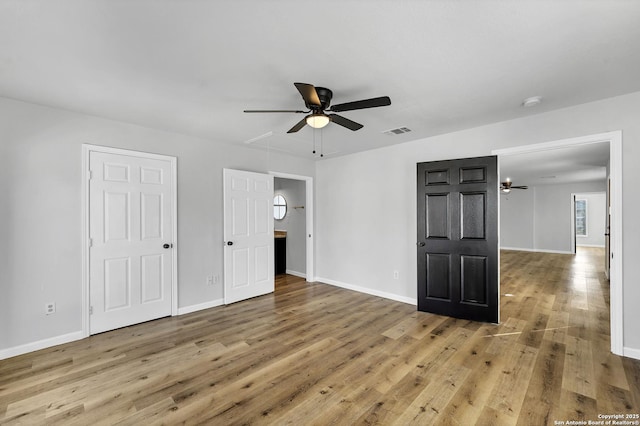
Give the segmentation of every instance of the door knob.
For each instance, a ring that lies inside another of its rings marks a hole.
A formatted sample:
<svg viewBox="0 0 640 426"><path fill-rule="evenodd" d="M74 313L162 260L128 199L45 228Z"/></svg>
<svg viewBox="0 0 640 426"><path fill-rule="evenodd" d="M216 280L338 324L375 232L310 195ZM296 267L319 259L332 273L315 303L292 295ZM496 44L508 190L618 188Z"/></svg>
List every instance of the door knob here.
<svg viewBox="0 0 640 426"><path fill-rule="evenodd" d="M419 247L424 247L425 245L425 243L423 242L418 242L417 245Z"/></svg>
<svg viewBox="0 0 640 426"><path fill-rule="evenodd" d="M172 247L174 245L166 243L164 245L163 243L163 248L166 249L168 249Z"/></svg>
<svg viewBox="0 0 640 426"><path fill-rule="evenodd" d="M229 246L233 245L233 242L232 241L228 241L226 244Z"/></svg>

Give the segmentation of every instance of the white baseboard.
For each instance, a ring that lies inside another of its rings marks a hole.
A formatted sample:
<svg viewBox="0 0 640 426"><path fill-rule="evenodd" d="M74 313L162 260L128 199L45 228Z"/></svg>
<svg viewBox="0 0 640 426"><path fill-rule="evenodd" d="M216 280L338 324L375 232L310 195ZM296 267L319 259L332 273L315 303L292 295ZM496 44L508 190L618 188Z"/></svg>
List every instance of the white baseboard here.
<svg viewBox="0 0 640 426"><path fill-rule="evenodd" d="M212 301L180 308L178 310L178 315L182 315L195 312L202 310L220 306L224 304L224 299L218 299Z"/></svg>
<svg viewBox="0 0 640 426"><path fill-rule="evenodd" d="M306 278L306 273L304 273L287 269L287 270L285 271L287 275L288 274L296 276L302 278Z"/></svg>
<svg viewBox="0 0 640 426"><path fill-rule="evenodd" d="M639 349L624 347L623 350L623 356L635 359L640 360L640 349Z"/></svg>
<svg viewBox="0 0 640 426"><path fill-rule="evenodd" d="M590 247L601 248L605 248L605 245L591 244L577 244L578 247Z"/></svg>
<svg viewBox="0 0 640 426"><path fill-rule="evenodd" d="M67 334L45 339L6 349L0 349L0 360L5 359L58 345L80 340L86 337L81 330L80 331ZM219 306L224 304L224 299L219 299L208 302L185 307L178 309L178 315L182 315Z"/></svg>
<svg viewBox="0 0 640 426"><path fill-rule="evenodd" d="M10 348L0 350L0 360L47 348L83 339L85 337L82 331L78 331L54 337L41 340Z"/></svg>
<svg viewBox="0 0 640 426"><path fill-rule="evenodd" d="M404 303L413 305L417 305L417 298L413 298L401 296L394 294L364 287L350 284L326 278L316 277L316 281L359 292L392 300Z"/></svg>
<svg viewBox="0 0 640 426"><path fill-rule="evenodd" d="M524 248L510 247L500 247L500 250L510 250L517 251L536 252L547 253L560 254L574 254L570 251L555 250L541 249Z"/></svg>

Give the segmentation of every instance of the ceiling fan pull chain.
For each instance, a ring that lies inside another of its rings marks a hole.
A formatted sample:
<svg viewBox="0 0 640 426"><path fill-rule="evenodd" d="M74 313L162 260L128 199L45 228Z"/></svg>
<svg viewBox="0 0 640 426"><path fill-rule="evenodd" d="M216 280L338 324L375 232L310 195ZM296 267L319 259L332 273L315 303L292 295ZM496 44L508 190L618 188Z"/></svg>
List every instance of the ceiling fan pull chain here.
<svg viewBox="0 0 640 426"><path fill-rule="evenodd" d="M323 132L321 128L320 133L320 156L322 159L323 155Z"/></svg>
<svg viewBox="0 0 640 426"><path fill-rule="evenodd" d="M313 129L313 154L316 154L316 129Z"/></svg>

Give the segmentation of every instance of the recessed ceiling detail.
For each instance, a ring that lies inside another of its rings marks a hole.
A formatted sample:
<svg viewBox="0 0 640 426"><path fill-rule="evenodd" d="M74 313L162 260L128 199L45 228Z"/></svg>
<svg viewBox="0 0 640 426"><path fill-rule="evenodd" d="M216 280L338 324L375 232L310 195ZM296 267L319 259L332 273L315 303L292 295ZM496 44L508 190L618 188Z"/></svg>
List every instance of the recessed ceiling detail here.
<svg viewBox="0 0 640 426"><path fill-rule="evenodd" d="M273 136L273 131L269 131L269 132L263 134L245 141L245 144L251 144L263 139Z"/></svg>
<svg viewBox="0 0 640 426"><path fill-rule="evenodd" d="M604 182L609 161L609 142L597 143L558 148L542 151L500 156L500 176L509 177L518 184L533 186L563 184L579 182L596 181Z"/></svg>

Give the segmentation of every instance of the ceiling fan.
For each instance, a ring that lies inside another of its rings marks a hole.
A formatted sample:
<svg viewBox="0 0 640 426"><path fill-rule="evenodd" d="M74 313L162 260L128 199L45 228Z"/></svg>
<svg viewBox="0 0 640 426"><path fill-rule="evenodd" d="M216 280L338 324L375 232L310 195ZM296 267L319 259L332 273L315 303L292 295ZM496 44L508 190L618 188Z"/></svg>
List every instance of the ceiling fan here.
<svg viewBox="0 0 640 426"><path fill-rule="evenodd" d="M500 188L501 192L505 193L509 193L512 189L528 189L528 186L517 186L513 185L511 180L507 177L506 181L501 183Z"/></svg>
<svg viewBox="0 0 640 426"><path fill-rule="evenodd" d="M329 106L334 92L326 88L318 87L305 83L293 83L301 94L306 106L307 110L244 110L245 113L299 113L308 114L290 129L287 133L293 133L298 131L306 125L316 128L321 128L325 126L330 122L337 124L353 131L361 129L363 125L334 113L362 109L386 106L391 104L390 98L386 96L344 103L336 105ZM331 111L331 115L326 113Z"/></svg>

